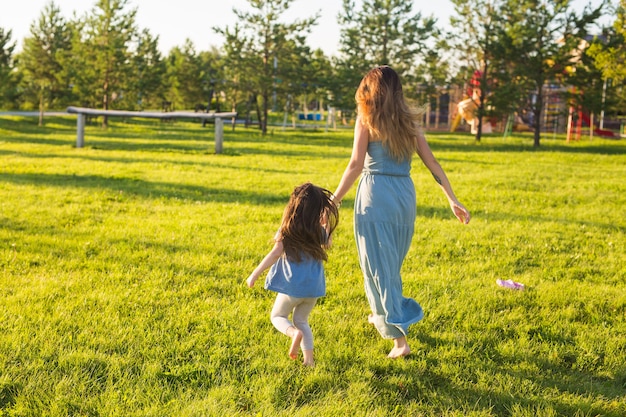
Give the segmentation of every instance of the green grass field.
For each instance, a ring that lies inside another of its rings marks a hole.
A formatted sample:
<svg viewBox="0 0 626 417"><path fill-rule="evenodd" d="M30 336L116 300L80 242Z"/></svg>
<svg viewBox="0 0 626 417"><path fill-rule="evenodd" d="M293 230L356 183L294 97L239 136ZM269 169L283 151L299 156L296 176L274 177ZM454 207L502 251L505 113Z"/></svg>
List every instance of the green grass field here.
<svg viewBox="0 0 626 417"><path fill-rule="evenodd" d="M533 149L531 136L485 137L479 144L466 134L430 134L431 147L450 178L458 198L472 211L473 221L466 227L453 218L443 195L425 168L416 160L412 169L418 197L416 232L404 269L404 290L425 308L425 320L411 327L412 356L396 361L385 358L392 343L382 340L366 320L368 312L352 234L353 189L343 202L340 223L326 268L328 292L311 314L316 350L316 368L308 369L287 357L288 339L273 328L268 318L275 295L258 286L248 290L243 281L266 253L291 190L307 180L334 190L351 153L351 131L283 131L278 128L264 138L254 130L225 128L224 154L214 155L213 127L202 128L199 123L112 120L106 132L94 124L87 127L85 148L75 149L75 118L49 118L45 128L37 127L35 118L0 117L0 416L625 416L626 412L626 230L626 142L596 139L567 144L563 139L544 138L541 149ZM512 279L528 286L522 293L497 287L495 279Z"/></svg>

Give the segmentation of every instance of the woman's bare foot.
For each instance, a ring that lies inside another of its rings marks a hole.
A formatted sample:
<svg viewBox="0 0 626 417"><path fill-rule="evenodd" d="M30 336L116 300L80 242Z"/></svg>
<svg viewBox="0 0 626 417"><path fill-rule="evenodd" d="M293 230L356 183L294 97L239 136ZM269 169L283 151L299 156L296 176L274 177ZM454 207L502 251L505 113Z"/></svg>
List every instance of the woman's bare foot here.
<svg viewBox="0 0 626 417"><path fill-rule="evenodd" d="M406 356L410 354L410 348L406 341L406 337L403 336L394 340L394 346L388 355L388 357L394 359Z"/></svg>
<svg viewBox="0 0 626 417"><path fill-rule="evenodd" d="M303 335L301 331L295 327L290 327L287 331L287 335L292 338L292 343L290 347L289 354L290 358L294 360L297 359L301 341Z"/></svg>
<svg viewBox="0 0 626 417"><path fill-rule="evenodd" d="M303 363L304 365L310 367L314 367L314 361L313 354L313 350L303 350L303 354L304 358Z"/></svg>

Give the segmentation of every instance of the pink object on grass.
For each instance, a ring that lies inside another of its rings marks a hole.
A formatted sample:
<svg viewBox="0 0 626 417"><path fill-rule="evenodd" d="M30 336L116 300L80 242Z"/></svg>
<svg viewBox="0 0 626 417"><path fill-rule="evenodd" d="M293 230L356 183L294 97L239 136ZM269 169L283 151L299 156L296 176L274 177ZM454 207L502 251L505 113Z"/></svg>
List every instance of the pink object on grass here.
<svg viewBox="0 0 626 417"><path fill-rule="evenodd" d="M517 290L522 290L525 288L524 284L516 282L510 279L508 280L502 280L498 279L496 282L498 285L507 288Z"/></svg>

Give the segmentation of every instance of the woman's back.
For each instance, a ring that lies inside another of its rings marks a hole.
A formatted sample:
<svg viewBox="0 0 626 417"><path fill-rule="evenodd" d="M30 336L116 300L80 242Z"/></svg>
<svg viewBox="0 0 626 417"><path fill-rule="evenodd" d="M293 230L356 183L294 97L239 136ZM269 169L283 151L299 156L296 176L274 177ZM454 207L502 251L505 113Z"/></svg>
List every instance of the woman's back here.
<svg viewBox="0 0 626 417"><path fill-rule="evenodd" d="M366 173L399 176L409 176L411 167L411 160L409 159L399 162L394 159L385 148L381 141L369 141L367 152L364 162L363 172Z"/></svg>

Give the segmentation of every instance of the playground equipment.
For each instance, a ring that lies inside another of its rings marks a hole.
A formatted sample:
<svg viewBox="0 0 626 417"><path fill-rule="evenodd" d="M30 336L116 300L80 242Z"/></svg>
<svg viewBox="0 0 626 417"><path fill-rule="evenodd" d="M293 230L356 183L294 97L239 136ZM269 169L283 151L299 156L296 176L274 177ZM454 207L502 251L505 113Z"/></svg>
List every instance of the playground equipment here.
<svg viewBox="0 0 626 417"><path fill-rule="evenodd" d="M472 98L468 98L463 100L457 104L457 114L453 120L450 131L453 132L457 129L462 118L470 125L470 130L472 134L477 133L479 120L476 115L478 94L475 88ZM483 118L482 129L482 133L492 133L492 125L487 119Z"/></svg>
<svg viewBox="0 0 626 417"><path fill-rule="evenodd" d="M583 124L589 127L590 133L590 138L594 136L616 139L621 137L613 131L596 127L591 117L580 109L577 109L570 107L567 126L567 134L566 141L575 140L580 140L582 131Z"/></svg>
<svg viewBox="0 0 626 417"><path fill-rule="evenodd" d="M503 136L505 139L510 136L513 131L520 132L527 132L532 131L531 127L527 124L524 121L517 113L513 113L508 116L504 129Z"/></svg>
<svg viewBox="0 0 626 417"><path fill-rule="evenodd" d="M566 141L568 142L573 139L576 140L580 140L582 131L583 124L589 127L589 135L591 140L594 135L606 138L618 139L622 136L620 134L603 128L602 121L600 127L596 127L593 118L593 114L590 115L582 110L584 109L580 105L570 104L568 113L567 126L567 132ZM581 94L582 92L578 91L575 86L569 91L573 94ZM575 134L575 138L571 137Z"/></svg>
<svg viewBox="0 0 626 417"><path fill-rule="evenodd" d="M606 129L602 129L598 127L596 128L594 123L591 120L588 114L581 112L581 118L584 124L585 124L590 127L593 126L593 134L598 136L605 137L614 138L618 136L612 131Z"/></svg>
<svg viewBox="0 0 626 417"><path fill-rule="evenodd" d="M457 113L452 122L450 131L454 133L463 118L470 126L470 130L472 134L476 134L478 130L479 120L476 114L480 100L480 96L481 92L480 87L480 82L482 75L481 71L477 70L474 73L467 91L467 98L461 101L457 105ZM482 133L492 133L492 126L490 121L483 117L482 122Z"/></svg>

